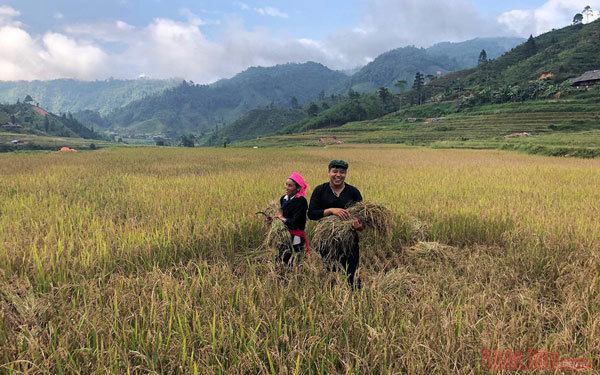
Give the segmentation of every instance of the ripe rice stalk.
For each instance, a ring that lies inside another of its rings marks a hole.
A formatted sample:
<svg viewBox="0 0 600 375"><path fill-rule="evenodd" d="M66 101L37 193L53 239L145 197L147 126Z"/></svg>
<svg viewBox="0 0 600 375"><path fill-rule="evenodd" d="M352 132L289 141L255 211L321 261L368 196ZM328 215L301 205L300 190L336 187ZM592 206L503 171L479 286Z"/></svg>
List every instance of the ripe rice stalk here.
<svg viewBox="0 0 600 375"><path fill-rule="evenodd" d="M287 251L287 250L292 251L293 247L290 234L287 228L283 222L278 219L274 219L271 225L264 242L264 246L271 249Z"/></svg>
<svg viewBox="0 0 600 375"><path fill-rule="evenodd" d="M344 255L349 254L353 247L356 235L352 230L352 220L342 220L335 215L331 215L320 220L314 230L313 237L313 245L317 251L319 251L326 261L331 261L339 258ZM362 222L365 229L372 230L387 236L391 231L392 220L390 211L385 207L376 203L370 202L360 202L348 209L352 216L357 218Z"/></svg>
<svg viewBox="0 0 600 375"><path fill-rule="evenodd" d="M269 249L287 251L287 250L292 251L293 247L290 234L284 223L275 216L281 212L279 201L272 201L269 205L263 212L259 212L271 221L270 227L263 243L263 249Z"/></svg>
<svg viewBox="0 0 600 375"><path fill-rule="evenodd" d="M411 238L411 242L426 241L429 232L431 228L431 224L416 217L411 217L410 220Z"/></svg>
<svg viewBox="0 0 600 375"><path fill-rule="evenodd" d="M454 253L458 250L454 247L450 246L441 244L438 242L429 242L419 241L418 243L410 247L405 249L405 254L410 257L433 257L446 258Z"/></svg>
<svg viewBox="0 0 600 375"><path fill-rule="evenodd" d="M266 218L271 219L275 218L278 213L281 213L281 208L280 204L278 200L274 200L266 207L264 211L260 211L256 213L258 214L262 214Z"/></svg>
<svg viewBox="0 0 600 375"><path fill-rule="evenodd" d="M381 275L375 280L375 285L378 290L385 294L399 293L403 295L410 294L410 293L416 284L423 283L417 276L410 273L406 270L401 268L395 268Z"/></svg>
<svg viewBox="0 0 600 375"><path fill-rule="evenodd" d="M365 201L357 203L348 209L349 213L360 220L365 228L374 230L380 234L387 235L390 233L392 225L392 218L391 211L384 206L377 203Z"/></svg>

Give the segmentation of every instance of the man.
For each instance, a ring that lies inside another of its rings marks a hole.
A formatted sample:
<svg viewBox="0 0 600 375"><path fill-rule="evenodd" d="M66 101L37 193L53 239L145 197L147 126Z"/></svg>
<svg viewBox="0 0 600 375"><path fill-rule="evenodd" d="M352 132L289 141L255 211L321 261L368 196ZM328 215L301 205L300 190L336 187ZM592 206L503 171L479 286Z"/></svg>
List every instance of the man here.
<svg viewBox="0 0 600 375"><path fill-rule="evenodd" d="M337 216L342 220L353 220L352 227L354 235L354 246L349 254L344 254L337 252L339 254L337 259L328 260L329 254L333 249L328 249L320 254L326 262L328 271L336 271L336 267L335 262L339 262L346 272L349 285L354 287L354 276L359 264L359 240L357 232L362 230L362 223L356 218L352 218L352 215L345 209L362 200L362 196L359 190L345 182L348 167L348 163L342 160L333 160L328 164L330 181L316 187L312 193L308 210L308 217L312 220L319 220L326 216L333 215ZM356 287L360 288L360 281L358 279Z"/></svg>

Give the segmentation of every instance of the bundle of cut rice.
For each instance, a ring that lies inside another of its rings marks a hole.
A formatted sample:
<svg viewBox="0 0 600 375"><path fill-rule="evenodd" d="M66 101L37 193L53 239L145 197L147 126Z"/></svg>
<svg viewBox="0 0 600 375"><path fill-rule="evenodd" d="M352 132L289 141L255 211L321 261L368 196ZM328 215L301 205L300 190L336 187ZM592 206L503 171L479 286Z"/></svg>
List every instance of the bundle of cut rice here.
<svg viewBox="0 0 600 375"><path fill-rule="evenodd" d="M267 217L271 218L271 219L275 218L277 214L281 213L281 208L280 204L278 200L274 200L276 201L272 201L262 213Z"/></svg>
<svg viewBox="0 0 600 375"><path fill-rule="evenodd" d="M342 220L334 215L330 215L320 220L315 228L313 236L313 247L323 255L325 261L334 261L339 258L350 253L354 246L355 234L352 230L352 220ZM352 216L357 218L362 222L364 229L373 230L384 235L389 235L391 227L391 213L386 207L372 202L361 202L356 204L348 209Z"/></svg>
<svg viewBox="0 0 600 375"><path fill-rule="evenodd" d="M275 217L276 215L281 212L279 201L272 201L269 205L262 213L266 217L271 219L271 225L263 243L263 247L266 248L285 251L287 250L292 251L293 247L290 234L287 228L283 222Z"/></svg>
<svg viewBox="0 0 600 375"><path fill-rule="evenodd" d="M405 249L405 255L412 257L429 257L446 258L450 255L456 253L456 248L446 245L441 244L437 242L427 242L419 241L418 243L410 247Z"/></svg>
<svg viewBox="0 0 600 375"><path fill-rule="evenodd" d="M283 222L278 219L274 219L271 225L264 242L264 246L273 249L280 250L283 252L288 251L286 250L293 251L293 247L290 234L287 228Z"/></svg>
<svg viewBox="0 0 600 375"><path fill-rule="evenodd" d="M349 213L360 220L365 228L374 230L381 234L388 235L391 229L392 219L391 212L385 206L372 202L359 202L348 209Z"/></svg>

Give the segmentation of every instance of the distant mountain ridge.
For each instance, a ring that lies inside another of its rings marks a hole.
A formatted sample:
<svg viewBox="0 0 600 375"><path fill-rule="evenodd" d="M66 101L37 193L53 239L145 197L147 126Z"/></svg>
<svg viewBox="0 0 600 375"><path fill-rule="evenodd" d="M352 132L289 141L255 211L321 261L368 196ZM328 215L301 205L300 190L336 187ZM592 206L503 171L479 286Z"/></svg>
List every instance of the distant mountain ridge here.
<svg viewBox="0 0 600 375"><path fill-rule="evenodd" d="M107 114L115 108L121 107L132 101L159 93L168 88L178 85L181 81L180 79L158 80L141 78L134 80L125 80L111 79L100 81L83 81L71 79L62 79L46 81L0 81L0 102L7 104L15 103L29 95L44 108L53 113L73 113L85 110L91 110L96 111L103 115Z"/></svg>
<svg viewBox="0 0 600 375"><path fill-rule="evenodd" d="M324 96L345 94L350 89L362 92L376 91L380 87L394 88L393 84L399 79L407 79L409 88L417 71L429 74L446 73L462 68L467 62L460 63L453 57L431 54L426 50L413 47L405 47L384 53L350 77L342 72L332 70L318 63L310 62L300 64L292 63L267 67L252 67L230 79L224 79L210 85L191 85L186 83L155 96L133 102L122 108L117 109L105 118L112 130L133 133L203 133L211 131L240 119L236 124L237 128L243 127L244 120L257 131L257 136L273 130L272 124L259 131L255 120L257 116L241 119L241 116L251 110L275 106L285 108L292 108L290 101L295 98L300 105L308 104L312 101L322 101ZM432 47L435 51L443 49L453 56L468 56L469 61L476 61L482 45L492 50L492 56L502 50L502 45L509 45L522 40L517 38L489 38ZM291 118L277 114L276 118ZM289 124L281 122L280 129Z"/></svg>
<svg viewBox="0 0 600 375"><path fill-rule="evenodd" d="M460 70L470 68L477 65L479 55L482 50L485 50L488 59L494 59L509 51L516 46L526 41L526 39L518 37L498 37L496 38L476 38L471 40L460 42L444 42L438 43L426 49L427 53L434 56L446 56L452 59L456 60Z"/></svg>
<svg viewBox="0 0 600 375"><path fill-rule="evenodd" d="M475 94L484 89L502 89L507 92L511 90L523 89L527 86L538 85L540 89L550 84L559 85L565 82L569 78L579 76L588 70L600 69L600 20L586 24L576 24L542 34L516 46L506 53L495 59L475 68L451 73L435 81L432 87L434 94L445 91L455 86L459 81L463 90L471 89Z"/></svg>
<svg viewBox="0 0 600 375"><path fill-rule="evenodd" d="M480 38L460 43L441 43L426 49L411 47L405 47L386 52L350 76L346 73L332 70L318 63L310 62L300 64L292 63L268 67L252 67L229 79L224 79L209 85L199 85L184 81L156 81L144 79L129 81L112 80L91 82L68 80L21 82L0 82L0 101L9 102L30 95L45 108L57 113L72 112L74 116L86 125L125 133L160 134L206 133L233 122L249 111L256 109L277 107L292 108L294 100L300 106L315 101L322 101L324 96L345 94L351 89L361 92L374 92L380 87L387 87L394 91L394 83L400 79L406 80L409 89L417 71L427 74L447 73L475 64L481 49L485 49L492 58L504 48L519 41L514 38ZM291 118L277 114L276 118Z"/></svg>
<svg viewBox="0 0 600 375"><path fill-rule="evenodd" d="M502 38L479 38L457 43L445 42L436 44L426 49L412 46L394 49L382 54L353 75L344 86L344 90L352 89L359 92L372 92L383 86L394 90L394 83L400 80L407 81L406 89L410 87L415 77L416 72L436 76L477 66L478 57L482 50L486 51L488 59L493 59L508 51L515 46L526 40L522 38Z"/></svg>
<svg viewBox="0 0 600 375"><path fill-rule="evenodd" d="M309 62L302 64L291 63L267 68L257 67L250 68L230 79L222 80L210 85L195 85L184 81L181 85L167 90L160 94L133 102L122 108L115 109L106 119L112 130L151 134L166 134L170 132L180 134L205 132L232 122L250 110L270 106L289 107L295 99L297 104L302 104L321 95L330 87L338 85L347 78L344 74L330 69L318 63Z"/></svg>

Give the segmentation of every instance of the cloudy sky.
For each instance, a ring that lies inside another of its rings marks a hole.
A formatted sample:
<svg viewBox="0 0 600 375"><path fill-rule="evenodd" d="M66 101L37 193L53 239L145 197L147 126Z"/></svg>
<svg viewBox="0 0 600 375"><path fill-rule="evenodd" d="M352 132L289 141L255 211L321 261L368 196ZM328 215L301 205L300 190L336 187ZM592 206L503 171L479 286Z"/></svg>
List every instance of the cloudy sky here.
<svg viewBox="0 0 600 375"><path fill-rule="evenodd" d="M0 0L0 80L23 80L69 78L88 80L115 78L136 78L141 75L153 78L179 77L199 83L209 83L221 78L230 77L251 66L268 66L289 62L317 61L333 69L348 69L365 64L381 53L391 49L411 45L426 47L440 41L461 41L477 37L494 36L522 36L535 35L571 24L574 15L589 5L595 10L600 8L600 0L451 0L305 0L301 1L275 0L269 1L249 0ZM597 18L600 13L596 11L583 22Z"/></svg>

